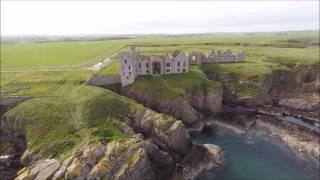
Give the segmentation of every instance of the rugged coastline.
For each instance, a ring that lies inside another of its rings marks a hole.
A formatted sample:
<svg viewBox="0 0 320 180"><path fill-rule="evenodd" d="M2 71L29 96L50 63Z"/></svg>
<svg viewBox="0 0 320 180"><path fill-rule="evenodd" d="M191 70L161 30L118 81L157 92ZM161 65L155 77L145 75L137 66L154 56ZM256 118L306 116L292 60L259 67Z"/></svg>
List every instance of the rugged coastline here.
<svg viewBox="0 0 320 180"><path fill-rule="evenodd" d="M102 143L81 144L62 160L56 157L47 156L39 152L25 151L21 159L25 167L17 173L17 179L31 178L40 179L57 179L64 177L71 179L93 179L107 177L111 177L115 179L177 179L187 179L195 177L204 169L216 168L223 163L223 149L214 145L199 145L192 142L188 133L216 126L221 126L241 134L250 128L256 128L269 133L280 140L289 147L295 151L304 153L319 159L319 133L304 127L279 119L283 115L289 115L301 118L316 126L319 122L319 102L316 96L309 96L319 91L319 72L315 70L318 66L310 65L283 71L275 71L261 80L244 81L239 79L233 74L226 75L206 74L210 81L201 75L201 84L187 86L175 96L167 96L156 97L152 96L138 87L130 87L121 91L121 95L134 99L146 107L129 110L124 114L120 113L121 119L121 132L130 138L120 142L114 141ZM25 139L27 126L18 114L4 114L1 121L2 133L7 135L8 139L15 144L24 145L23 151L29 139ZM256 92L248 96L243 96L240 92L247 87L254 88ZM102 104L107 107L111 103L103 102ZM116 98L124 98L115 94L111 94ZM291 85L283 85L289 82L296 81ZM131 105L136 107L135 102L130 101ZM119 104L125 104L122 99ZM89 111L89 113L96 113L96 111ZM234 86L234 82L240 83ZM211 121L211 118L219 120ZM159 88L163 88L160 83Z"/></svg>
<svg viewBox="0 0 320 180"><path fill-rule="evenodd" d="M127 137L122 140L85 143L80 143L78 147L72 148L71 153L63 158L56 157L51 154L55 151L54 147L49 147L45 150L36 151L28 147L24 146L21 161L24 167L17 174L16 179L58 179L62 178L73 179L95 179L99 178L128 179L189 179L196 176L205 169L212 169L220 166L223 162L223 153L220 147L212 145L197 145L192 142L188 133L182 122L170 116L158 113L129 101L128 107L136 107L121 115L123 123L119 124L121 132ZM2 117L1 126L8 137L13 137L18 138L19 142L9 138L7 140L16 145L20 144L20 140L23 140L21 144L32 143L28 138L32 138L28 129L31 123L26 122L22 120L17 110L17 114L6 114ZM14 171L8 176L3 177L9 179L16 175ZM126 99L116 102L124 105L128 103ZM101 137L98 133L98 137L105 138L103 133ZM51 152L48 156L45 151ZM112 97L118 95L111 93ZM107 101L104 103L116 103ZM16 137L28 137L21 139ZM113 109L111 112L115 113Z"/></svg>
<svg viewBox="0 0 320 180"><path fill-rule="evenodd" d="M267 132L279 139L290 148L295 151L305 153L319 160L319 143L320 133L290 122L281 119L282 116L292 116L298 118L315 127L319 127L320 108L319 96L315 95L320 92L319 67L319 65L298 65L288 70L275 70L271 73L258 80L254 79L240 80L236 74L214 74L204 71L209 79L222 82L222 89L203 93L205 95L199 96L186 92L185 96L180 96L163 102L155 100L149 96L141 92L142 90L134 92L131 90L124 89L121 94L134 99L146 106L161 112L167 113L183 121L189 129L189 132L199 132L204 128L211 128L215 126L223 127L233 131L238 134L242 134L249 128L257 128ZM249 88L254 89L254 93L245 96L240 92ZM220 121L208 120L208 115ZM197 124L192 126L190 122L202 122ZM186 107L179 110L176 109L179 107ZM173 112L182 112L184 116L178 113ZM303 149L302 146L308 146Z"/></svg>

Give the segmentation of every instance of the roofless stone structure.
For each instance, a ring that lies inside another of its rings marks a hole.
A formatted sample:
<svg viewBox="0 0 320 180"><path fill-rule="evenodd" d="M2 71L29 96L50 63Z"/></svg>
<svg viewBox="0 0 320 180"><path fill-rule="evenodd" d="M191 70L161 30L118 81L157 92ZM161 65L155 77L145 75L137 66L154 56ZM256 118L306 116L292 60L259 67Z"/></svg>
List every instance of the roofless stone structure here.
<svg viewBox="0 0 320 180"><path fill-rule="evenodd" d="M168 74L187 73L189 70L189 64L196 64L220 62L244 62L246 57L243 51L237 54L233 54L230 49L224 52L211 50L213 51L207 56L198 51L194 51L189 55L179 51L179 50L174 51L171 55L167 54L163 55L154 55L150 56L142 55L139 50L136 49L135 46L129 46L129 53L121 53L119 57L120 58L121 72L121 82L122 86L126 86L130 84L134 83L136 77L140 75L149 75L158 76L164 74Z"/></svg>

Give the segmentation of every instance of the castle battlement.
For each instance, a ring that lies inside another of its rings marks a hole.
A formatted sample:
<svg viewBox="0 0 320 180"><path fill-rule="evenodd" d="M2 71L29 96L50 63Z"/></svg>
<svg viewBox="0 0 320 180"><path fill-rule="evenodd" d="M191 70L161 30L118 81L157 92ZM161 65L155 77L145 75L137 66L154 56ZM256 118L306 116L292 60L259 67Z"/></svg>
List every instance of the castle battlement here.
<svg viewBox="0 0 320 180"><path fill-rule="evenodd" d="M136 77L140 75L150 75L157 76L165 74L170 74L187 73L189 70L189 64L197 64L219 62L244 62L246 57L243 51L237 54L233 54L230 49L222 53L220 50L216 51L214 50L206 56L198 51L193 51L190 55L179 51L178 49L171 54L159 55L152 55L150 56L141 54L134 46L129 46L129 53L120 53L119 57L121 69L121 82L122 86L126 86L130 84L134 83Z"/></svg>

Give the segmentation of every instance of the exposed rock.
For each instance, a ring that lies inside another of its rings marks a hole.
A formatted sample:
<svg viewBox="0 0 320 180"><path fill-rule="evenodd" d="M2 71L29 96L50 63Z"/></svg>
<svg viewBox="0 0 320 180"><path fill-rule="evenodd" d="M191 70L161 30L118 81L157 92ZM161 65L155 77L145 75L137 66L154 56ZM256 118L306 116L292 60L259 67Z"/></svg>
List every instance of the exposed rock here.
<svg viewBox="0 0 320 180"><path fill-rule="evenodd" d="M287 108L299 110L306 111L316 111L318 110L320 106L319 102L309 102L304 99L298 98L284 98L286 99L282 99L278 101L279 106L282 106Z"/></svg>
<svg viewBox="0 0 320 180"><path fill-rule="evenodd" d="M183 171L182 173L185 179L191 179L198 175L201 171L208 170L219 167L223 162L223 153L219 147L215 145L194 145L191 151L189 151L185 158L183 162Z"/></svg>
<svg viewBox="0 0 320 180"><path fill-rule="evenodd" d="M157 99L150 97L144 95L143 93L139 92L129 92L123 91L122 94L135 100L143 104L148 107L160 112L168 114L173 116L178 119L182 120L187 126L194 127L199 127L199 123L201 122L202 116L195 108L191 106L186 97L180 96L172 99L162 100L158 101Z"/></svg>
<svg viewBox="0 0 320 180"><path fill-rule="evenodd" d="M260 128L267 131L272 135L278 138L286 144L291 148L296 151L303 152L312 156L316 158L316 159L320 159L320 146L319 141L320 135L315 132L311 131L307 129L291 123L284 121L278 119L270 116L260 115L259 115L257 120L256 123L256 127Z"/></svg>
<svg viewBox="0 0 320 180"><path fill-rule="evenodd" d="M122 89L121 93L125 96L132 98L148 107L157 111L171 115L180 120L183 121L187 128L196 129L200 129L203 125L203 113L218 113L222 110L221 106L222 100L222 89L208 90L205 87L202 91L195 93L187 93L184 95L169 99L160 99L147 96L140 92L136 92L132 90Z"/></svg>
<svg viewBox="0 0 320 180"><path fill-rule="evenodd" d="M102 178L121 179L155 179L155 174L153 168L152 162L149 158L148 152L150 147L152 144L146 141L142 141L137 139L133 139L128 142L124 144L114 143L110 143L108 146L107 151L104 156L99 162L99 163L94 166L87 178L88 179L97 179Z"/></svg>
<svg viewBox="0 0 320 180"><path fill-rule="evenodd" d="M74 160L71 164L67 169L66 176L67 179L85 179L87 175L90 171L90 170L86 165L81 163L80 160L76 159L74 159Z"/></svg>
<svg viewBox="0 0 320 180"><path fill-rule="evenodd" d="M33 165L30 167L25 168L18 173L18 177L15 179L19 180L28 179L45 180L50 179L53 175L58 169L60 165L58 161L54 159L44 159L46 160L41 160L34 165Z"/></svg>
<svg viewBox="0 0 320 180"><path fill-rule="evenodd" d="M189 95L189 103L195 108L201 112L210 113L217 113L221 112L222 108L222 89L218 89L220 90L217 90L209 92L204 92L206 91L201 92L196 95Z"/></svg>
<svg viewBox="0 0 320 180"><path fill-rule="evenodd" d="M301 65L289 70L278 70L274 71L262 81L258 91L259 99L263 101L266 99L271 99L272 101L276 101L280 99L295 98L293 99L304 99L307 101L315 102L319 102L319 95L314 96L314 92L320 92L320 79L319 64L314 64L312 65ZM296 106L293 104L304 104L302 101L298 102L293 100L297 102L290 103L291 105ZM311 110L312 108L304 106L305 108ZM289 102L284 103L288 104Z"/></svg>
<svg viewBox="0 0 320 180"><path fill-rule="evenodd" d="M212 144L204 144L204 145L208 150L209 152L212 156L215 163L211 164L215 167L219 167L217 166L222 164L224 160L223 155L223 153L220 147L216 145Z"/></svg>
<svg viewBox="0 0 320 180"><path fill-rule="evenodd" d="M183 125L181 121L177 121L170 117L165 115L161 115L154 112L150 110L143 111L139 111L129 119L131 126L138 132L151 139L152 141L163 149L167 149L172 154L175 159L182 159L188 150L192 145L192 143L187 130Z"/></svg>
<svg viewBox="0 0 320 180"><path fill-rule="evenodd" d="M59 169L54 175L52 179L54 180L61 179L63 177L64 177L66 171L68 167L72 162L74 158L74 156L70 156L70 157L63 161L63 162Z"/></svg>
<svg viewBox="0 0 320 180"><path fill-rule="evenodd" d="M45 180L50 179L55 172L59 169L59 165L60 166L58 161L55 161L55 162L41 169L38 174L36 178L34 179L37 180Z"/></svg>

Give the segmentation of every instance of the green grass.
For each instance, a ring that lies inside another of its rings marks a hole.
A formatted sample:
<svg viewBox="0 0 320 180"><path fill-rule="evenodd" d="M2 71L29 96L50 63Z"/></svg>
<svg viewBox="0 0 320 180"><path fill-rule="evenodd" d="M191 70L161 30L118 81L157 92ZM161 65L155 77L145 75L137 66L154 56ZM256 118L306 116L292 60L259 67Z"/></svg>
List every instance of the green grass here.
<svg viewBox="0 0 320 180"><path fill-rule="evenodd" d="M246 80L261 80L265 75L270 74L273 70L278 69L283 69L287 68L279 64L270 62L266 62L261 59L261 57L249 57L245 63L218 63L202 64L201 66L203 70L206 74L233 74L239 78L239 79Z"/></svg>
<svg viewBox="0 0 320 180"><path fill-rule="evenodd" d="M37 43L14 44L6 45L1 45L1 70L14 70L37 69L51 69L58 68L60 69L85 67L95 63L101 58L110 55L112 52L121 47L125 44L123 40L109 40L110 41L74 42L59 42Z"/></svg>
<svg viewBox="0 0 320 180"><path fill-rule="evenodd" d="M231 47L240 47L240 49L246 48L245 50L252 48L258 50L254 53L260 53L261 48L263 53L266 48L272 50L266 53L272 56L279 54L283 55L295 53L295 55L307 55L311 52L311 57L316 55L312 53L320 52L317 47L310 51L306 51L301 47L308 47L314 43L319 43L319 34L316 32L292 32L286 33L244 34L223 34L207 35L185 36L159 36L133 37L129 39L108 40L98 41L84 41L33 43L25 43L5 45L1 45L1 70L20 70L31 69L74 68L85 67L96 62L101 58L111 54L112 52L125 45L136 43L147 47L141 49L151 53L156 49L166 51L170 51L176 48L182 49L187 48L223 47L223 49Z"/></svg>
<svg viewBox="0 0 320 180"><path fill-rule="evenodd" d="M111 63L100 71L99 72L100 75L115 75L120 73L120 64L118 60L119 59L114 59Z"/></svg>
<svg viewBox="0 0 320 180"><path fill-rule="evenodd" d="M28 142L28 149L32 152L39 153L45 157L55 157L61 159L65 158L73 149L87 142L98 142L121 141L128 139L127 135L123 134L120 129L120 124L129 113L137 109L142 107L134 102L102 88L90 87L83 86L74 89L70 89L64 96L43 98L37 98L26 101L9 111L6 115L10 117L16 117L26 121L27 136Z"/></svg>
<svg viewBox="0 0 320 180"><path fill-rule="evenodd" d="M73 71L64 71L58 72L54 71L40 72L15 72L1 73L1 96L51 96L56 95L60 91L64 91L64 86L75 86L83 84L93 73L92 71L84 70L77 70Z"/></svg>
<svg viewBox="0 0 320 180"><path fill-rule="evenodd" d="M206 88L210 88L210 90L220 89L220 83L213 81L207 79L205 75L198 66L190 66L190 71L185 74L173 74L158 76L140 76L136 79L135 83L125 87L125 90L129 92L141 92L145 95L156 99L163 100L185 95L187 93L197 94Z"/></svg>

